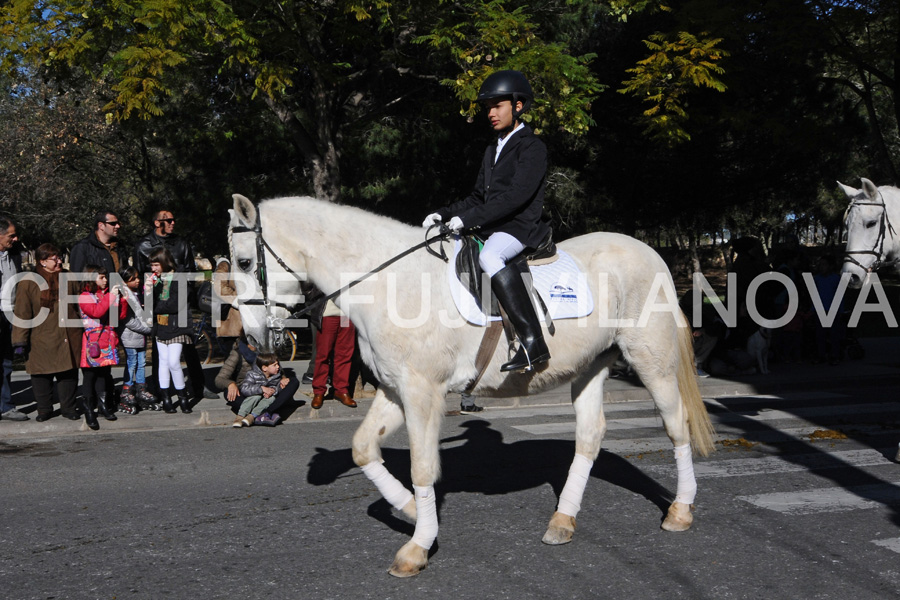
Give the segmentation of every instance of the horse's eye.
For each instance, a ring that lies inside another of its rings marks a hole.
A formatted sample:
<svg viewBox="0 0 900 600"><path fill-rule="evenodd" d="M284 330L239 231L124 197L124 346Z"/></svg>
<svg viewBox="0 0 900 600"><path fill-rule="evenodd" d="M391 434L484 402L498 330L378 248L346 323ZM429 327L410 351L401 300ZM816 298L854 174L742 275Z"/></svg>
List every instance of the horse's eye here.
<svg viewBox="0 0 900 600"><path fill-rule="evenodd" d="M241 270L246 272L250 269L252 260L248 259L239 259L238 261L238 265Z"/></svg>
<svg viewBox="0 0 900 600"><path fill-rule="evenodd" d="M865 223L865 228L868 229L875 227L878 222L877 220L873 220Z"/></svg>

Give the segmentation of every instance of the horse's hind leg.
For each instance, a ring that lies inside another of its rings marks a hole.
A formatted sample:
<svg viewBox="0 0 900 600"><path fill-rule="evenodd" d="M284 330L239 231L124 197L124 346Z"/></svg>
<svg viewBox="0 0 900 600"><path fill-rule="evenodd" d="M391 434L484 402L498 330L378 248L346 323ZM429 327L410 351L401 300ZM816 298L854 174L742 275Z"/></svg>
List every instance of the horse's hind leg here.
<svg viewBox="0 0 900 600"><path fill-rule="evenodd" d="M667 531L685 531L691 527L693 519L692 508L697 488L692 459L691 438L686 411L679 388L679 360L691 361L691 357L681 357L679 347L675 345L671 352L663 351L667 346L661 338L624 345L633 349L630 353L624 349L626 357L638 373L644 385L650 393L663 421L666 432L673 444L677 471L677 482L676 495L661 526ZM658 334L662 328L634 328L635 334L654 332ZM691 376L695 377L696 372L691 365ZM656 348L655 353L649 348Z"/></svg>
<svg viewBox="0 0 900 600"><path fill-rule="evenodd" d="M617 350L600 355L590 366L585 374L572 382L572 395L576 418L576 442L575 455L557 506L542 540L544 544L555 545L570 543L574 534L577 516L592 466L600 451L602 440L606 430L606 422L603 410L603 384L609 373L609 368L618 354Z"/></svg>
<svg viewBox="0 0 900 600"><path fill-rule="evenodd" d="M411 492L385 468L381 454L381 447L384 441L403 424L404 416L401 406L387 397L383 386L377 390L371 408L353 437L352 448L353 460L376 486L383 497L395 508L415 521L416 515L415 501Z"/></svg>

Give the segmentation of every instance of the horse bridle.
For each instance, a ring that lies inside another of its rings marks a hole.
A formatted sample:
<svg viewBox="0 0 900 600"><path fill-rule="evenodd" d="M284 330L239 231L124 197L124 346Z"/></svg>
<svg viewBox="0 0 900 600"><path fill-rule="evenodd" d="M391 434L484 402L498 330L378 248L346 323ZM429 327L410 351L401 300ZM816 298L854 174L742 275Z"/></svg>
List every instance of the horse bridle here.
<svg viewBox="0 0 900 600"><path fill-rule="evenodd" d="M263 236L262 232L260 212L257 207L255 227L229 226L229 237L236 233L254 233L257 254L256 275L262 294L262 299L237 300L241 304L253 306L265 305L268 328L284 329L283 320L275 318L270 312L271 303L268 294L266 260L265 255L267 250L280 266L303 284L307 280L290 268L268 243ZM301 310L291 313L287 319L296 319L308 315L320 305L341 295L367 278L406 256L424 247L429 253L441 259L445 262L449 260L441 244L437 252L430 247L432 243L446 239L451 233L445 224L430 226L426 231L426 239L391 258L372 270L339 289L318 299ZM274 306L290 311L294 306L275 301ZM440 232L432 237L431 232L436 226Z"/></svg>
<svg viewBox="0 0 900 600"><path fill-rule="evenodd" d="M884 244L889 231L892 238L895 236L895 231L890 222L887 212L887 207L882 197L882 202L866 201L851 201L845 213L847 216L853 207L858 206L878 206L882 208L878 236L872 250L845 250L843 263L849 262L858 266L866 272L872 272L886 266L891 266L900 262L900 258L889 261L883 260L884 252ZM864 265L852 256L856 254L875 256L875 261L869 266Z"/></svg>

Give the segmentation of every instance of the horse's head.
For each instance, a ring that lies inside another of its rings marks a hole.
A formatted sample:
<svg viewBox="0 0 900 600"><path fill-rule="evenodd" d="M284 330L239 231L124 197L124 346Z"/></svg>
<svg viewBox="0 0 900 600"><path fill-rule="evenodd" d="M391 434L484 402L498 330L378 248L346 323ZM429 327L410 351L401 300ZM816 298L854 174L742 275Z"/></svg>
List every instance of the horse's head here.
<svg viewBox="0 0 900 600"><path fill-rule="evenodd" d="M867 275L885 264L893 250L893 239L894 235L884 197L880 189L870 180L861 178L862 189L856 189L837 182L851 200L845 215L845 225L847 232L847 242L842 272L850 275L850 287L857 288L861 287Z"/></svg>
<svg viewBox="0 0 900 600"><path fill-rule="evenodd" d="M300 282L296 272L288 273L263 235L261 209L240 194L233 194L234 208L230 210L229 239L234 280L237 288L237 307L240 311L244 331L250 343L264 350L272 350L273 332L290 325L286 320L292 311L302 300L300 293Z"/></svg>

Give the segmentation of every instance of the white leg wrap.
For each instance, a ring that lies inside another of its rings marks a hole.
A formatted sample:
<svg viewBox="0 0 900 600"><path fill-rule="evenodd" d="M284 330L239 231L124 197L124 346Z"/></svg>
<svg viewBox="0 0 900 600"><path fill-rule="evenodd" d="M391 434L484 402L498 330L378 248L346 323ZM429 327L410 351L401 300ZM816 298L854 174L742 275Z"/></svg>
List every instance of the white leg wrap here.
<svg viewBox="0 0 900 600"><path fill-rule="evenodd" d="M579 454L575 454L573 462L569 470L567 480L560 496L557 511L575 518L581 507L580 505L593 464L593 462L583 455Z"/></svg>
<svg viewBox="0 0 900 600"><path fill-rule="evenodd" d="M436 500L433 486L426 486L422 487L414 485L417 516L415 531L411 541L427 550L430 549L438 533L438 522L436 508Z"/></svg>
<svg viewBox="0 0 900 600"><path fill-rule="evenodd" d="M402 485L384 466L381 462L376 460L365 465L361 469L364 473L376 487L383 497L397 510L402 510L408 503L413 498L413 494Z"/></svg>
<svg viewBox="0 0 900 600"><path fill-rule="evenodd" d="M692 455L690 444L674 447L677 471L677 485L675 501L690 505L694 503L697 487L693 468Z"/></svg>

